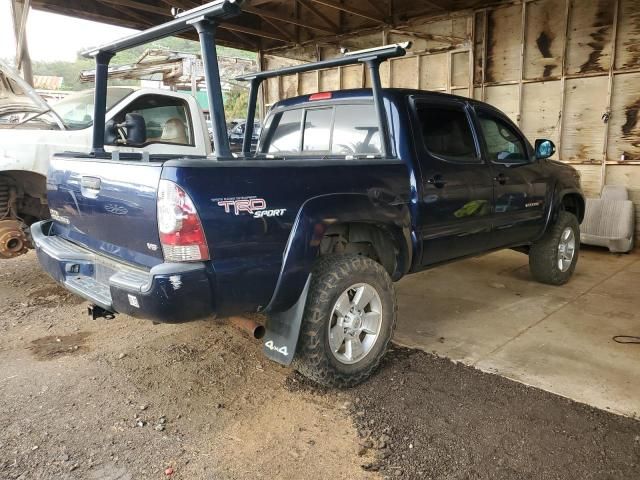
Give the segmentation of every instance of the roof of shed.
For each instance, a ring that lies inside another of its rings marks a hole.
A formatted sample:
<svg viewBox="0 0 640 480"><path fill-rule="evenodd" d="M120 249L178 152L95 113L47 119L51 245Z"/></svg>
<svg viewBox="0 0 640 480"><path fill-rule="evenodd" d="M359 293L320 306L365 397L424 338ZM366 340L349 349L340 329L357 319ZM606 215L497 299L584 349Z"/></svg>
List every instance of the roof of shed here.
<svg viewBox="0 0 640 480"><path fill-rule="evenodd" d="M217 34L219 44L253 51L279 49L290 46L316 42L325 44L334 42L337 37L369 29L383 27L392 28L405 23L415 17L438 16L461 10L476 8L503 2L498 0L389 0L249 0L244 3L242 16L222 23ZM55 0L32 0L31 4L36 9L140 30L172 20L171 7L189 9L208 2L204 0L66 0L62 2ZM195 33L190 37L196 39Z"/></svg>

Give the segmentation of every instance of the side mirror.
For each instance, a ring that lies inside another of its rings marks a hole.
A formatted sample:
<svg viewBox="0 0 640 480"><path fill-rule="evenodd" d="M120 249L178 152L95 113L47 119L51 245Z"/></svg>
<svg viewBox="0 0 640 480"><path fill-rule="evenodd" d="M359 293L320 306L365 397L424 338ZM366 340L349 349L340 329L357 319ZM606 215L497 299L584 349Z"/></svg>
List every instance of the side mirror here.
<svg viewBox="0 0 640 480"><path fill-rule="evenodd" d="M140 114L132 113L126 113L124 123L117 123L111 119L105 126L105 144L116 145L129 145L134 146L144 144L147 138L146 125L144 118Z"/></svg>
<svg viewBox="0 0 640 480"><path fill-rule="evenodd" d="M540 160L548 158L552 156L556 151L556 147L554 143L550 140L544 139L537 139L535 142L535 151L536 159Z"/></svg>

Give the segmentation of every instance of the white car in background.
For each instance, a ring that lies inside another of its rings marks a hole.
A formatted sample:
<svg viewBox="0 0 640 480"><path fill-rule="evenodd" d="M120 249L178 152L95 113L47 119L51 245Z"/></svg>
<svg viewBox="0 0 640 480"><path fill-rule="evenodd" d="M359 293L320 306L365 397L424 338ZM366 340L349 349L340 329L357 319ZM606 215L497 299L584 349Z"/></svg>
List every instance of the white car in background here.
<svg viewBox="0 0 640 480"><path fill-rule="evenodd" d="M65 151L87 152L91 150L93 118L93 90L77 92L51 105L44 101L13 69L0 62L0 259L12 258L26 252L30 245L28 228L31 223L49 217L46 195L46 178L50 156ZM147 139L143 144L135 146L120 144L105 146L106 151L137 152L144 151L154 154L170 153L174 155L210 155L212 148L204 115L196 100L191 94L152 89L138 89L131 87L110 87L108 91L106 121L123 121L126 113L138 113L145 119Z"/></svg>

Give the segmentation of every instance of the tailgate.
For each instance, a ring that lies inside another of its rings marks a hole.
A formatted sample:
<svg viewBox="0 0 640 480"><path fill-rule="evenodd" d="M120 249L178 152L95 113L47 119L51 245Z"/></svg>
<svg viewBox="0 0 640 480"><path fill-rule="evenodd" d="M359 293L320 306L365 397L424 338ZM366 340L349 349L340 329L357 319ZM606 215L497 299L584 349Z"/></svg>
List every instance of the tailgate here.
<svg viewBox="0 0 640 480"><path fill-rule="evenodd" d="M156 206L157 191L163 164L135 161L123 162L59 156L54 156L51 161L47 183L47 195L56 234L90 249L136 265L151 267L164 261L157 227Z"/></svg>

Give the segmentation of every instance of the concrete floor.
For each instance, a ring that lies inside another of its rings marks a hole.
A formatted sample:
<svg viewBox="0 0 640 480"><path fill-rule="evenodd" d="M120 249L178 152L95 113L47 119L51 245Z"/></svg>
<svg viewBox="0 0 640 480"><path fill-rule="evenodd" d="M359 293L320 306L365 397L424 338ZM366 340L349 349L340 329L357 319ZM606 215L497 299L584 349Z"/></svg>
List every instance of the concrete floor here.
<svg viewBox="0 0 640 480"><path fill-rule="evenodd" d="M640 345L622 345L611 340L614 335L640 335L640 254L616 255L603 250L583 247L575 275L566 286L556 287L536 283L529 275L527 256L511 251L504 251L455 263L407 277L398 283L399 317L395 339L398 344L418 348L567 397L603 409L629 416L640 417Z"/></svg>

